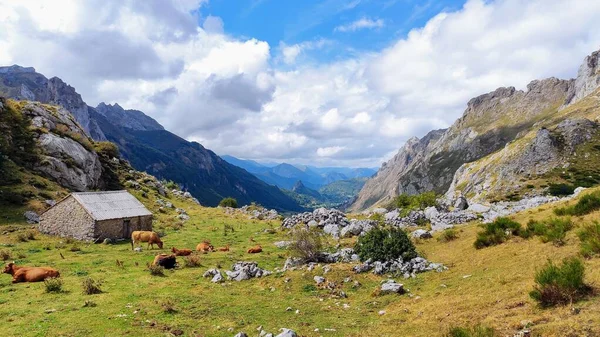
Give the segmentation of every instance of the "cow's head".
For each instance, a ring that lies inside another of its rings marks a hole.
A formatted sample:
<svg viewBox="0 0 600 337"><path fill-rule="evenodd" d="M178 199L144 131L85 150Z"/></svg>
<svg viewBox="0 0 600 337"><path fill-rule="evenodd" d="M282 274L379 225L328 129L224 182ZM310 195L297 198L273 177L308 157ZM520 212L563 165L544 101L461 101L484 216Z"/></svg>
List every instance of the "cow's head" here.
<svg viewBox="0 0 600 337"><path fill-rule="evenodd" d="M163 247L163 243L159 238L159 242L158 240L157 244L160 249L164 248Z"/></svg>
<svg viewBox="0 0 600 337"><path fill-rule="evenodd" d="M6 263L5 269L4 267L3 273L12 274L13 270L14 263L12 262L7 264Z"/></svg>

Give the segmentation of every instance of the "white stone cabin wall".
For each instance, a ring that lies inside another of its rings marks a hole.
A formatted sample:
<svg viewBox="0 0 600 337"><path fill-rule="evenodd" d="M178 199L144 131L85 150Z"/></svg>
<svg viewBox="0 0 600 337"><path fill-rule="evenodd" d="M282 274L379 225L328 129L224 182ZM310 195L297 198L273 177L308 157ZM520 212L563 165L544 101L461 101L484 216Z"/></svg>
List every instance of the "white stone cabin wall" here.
<svg viewBox="0 0 600 337"><path fill-rule="evenodd" d="M84 208L71 195L41 215L38 230L45 234L54 235L64 237L71 237L78 240L89 241L94 241L94 220Z"/></svg>

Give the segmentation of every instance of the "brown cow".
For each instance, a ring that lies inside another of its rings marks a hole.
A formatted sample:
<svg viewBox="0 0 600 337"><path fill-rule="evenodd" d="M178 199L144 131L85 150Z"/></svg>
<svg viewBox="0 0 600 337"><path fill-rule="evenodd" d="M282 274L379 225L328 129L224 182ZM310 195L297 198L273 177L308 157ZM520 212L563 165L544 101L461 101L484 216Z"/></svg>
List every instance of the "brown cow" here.
<svg viewBox="0 0 600 337"><path fill-rule="evenodd" d="M210 252L214 251L214 247L211 245L209 241L205 241L197 245L196 250L196 251L203 252Z"/></svg>
<svg viewBox="0 0 600 337"><path fill-rule="evenodd" d="M176 255L174 254L166 255L168 254L158 254L160 255L156 255L152 264L152 265L157 266L161 266L165 268L166 269L171 269L175 268L177 263L176 260Z"/></svg>
<svg viewBox="0 0 600 337"><path fill-rule="evenodd" d="M261 245L256 245L256 246L249 248L247 252L251 254L258 253L262 252L262 248Z"/></svg>
<svg viewBox="0 0 600 337"><path fill-rule="evenodd" d="M217 248L217 250L222 252L226 252L230 251L230 245L228 244L226 244L225 247L221 247Z"/></svg>
<svg viewBox="0 0 600 337"><path fill-rule="evenodd" d="M192 251L191 249L178 249L174 247L172 247L172 253L176 256L186 256L191 255Z"/></svg>
<svg viewBox="0 0 600 337"><path fill-rule="evenodd" d="M13 263L8 263L5 267L3 272L12 275L13 277L12 283L27 282L39 282L43 281L48 278L55 278L60 276L60 273L56 270L52 268L46 267L21 267L17 266Z"/></svg>
<svg viewBox="0 0 600 337"><path fill-rule="evenodd" d="M157 233L150 231L133 231L131 237L131 241L132 249L133 251L135 243L148 242L148 248L152 246L152 250L154 244L157 244L160 249L164 248L163 247L163 243L159 237Z"/></svg>

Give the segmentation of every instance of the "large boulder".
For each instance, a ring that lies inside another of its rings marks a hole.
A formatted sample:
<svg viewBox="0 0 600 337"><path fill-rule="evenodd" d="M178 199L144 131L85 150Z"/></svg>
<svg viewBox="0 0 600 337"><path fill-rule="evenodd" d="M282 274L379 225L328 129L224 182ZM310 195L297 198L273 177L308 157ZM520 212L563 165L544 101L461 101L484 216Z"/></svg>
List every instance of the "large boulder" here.
<svg viewBox="0 0 600 337"><path fill-rule="evenodd" d="M298 337L297 333L295 331L285 328L281 328L282 332L275 337Z"/></svg>
<svg viewBox="0 0 600 337"><path fill-rule="evenodd" d="M27 223L32 224L36 224L40 222L40 216L36 213L32 211L26 211L24 214L25 220L26 218Z"/></svg>
<svg viewBox="0 0 600 337"><path fill-rule="evenodd" d="M403 285L404 284L397 283L393 280L387 280L386 282L381 285L380 292L383 294L391 293L402 294L405 292Z"/></svg>

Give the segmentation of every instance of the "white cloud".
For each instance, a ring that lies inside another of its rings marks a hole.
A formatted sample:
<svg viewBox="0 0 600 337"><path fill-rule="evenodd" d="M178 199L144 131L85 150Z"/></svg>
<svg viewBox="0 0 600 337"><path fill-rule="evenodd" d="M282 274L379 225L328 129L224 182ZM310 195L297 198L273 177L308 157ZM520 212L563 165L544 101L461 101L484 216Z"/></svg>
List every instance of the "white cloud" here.
<svg viewBox="0 0 600 337"><path fill-rule="evenodd" d="M384 21L381 19L372 19L364 17L345 25L341 25L334 28L334 31L339 32L353 32L358 30L367 29L375 29L384 27Z"/></svg>
<svg viewBox="0 0 600 337"><path fill-rule="evenodd" d="M460 116L470 98L503 86L522 88L531 80L550 76L573 77L584 56L600 47L600 32L597 28L597 18L600 14L600 2L593 0L564 1L560 0L471 0L459 11L442 13L382 50L328 62L307 57L336 43L325 38L275 47L256 39L236 39L220 32L218 20L203 18L195 9L198 1L50 1L0 1L0 63L33 66L48 77L59 76L78 90L90 105L103 101L141 110L156 118L168 129L185 138L198 141L219 154L231 154L239 157L321 165L373 166L390 157L410 137L423 135L431 129L446 127ZM327 12L339 7L341 0L328 0ZM200 29L196 23L209 21Z"/></svg>

